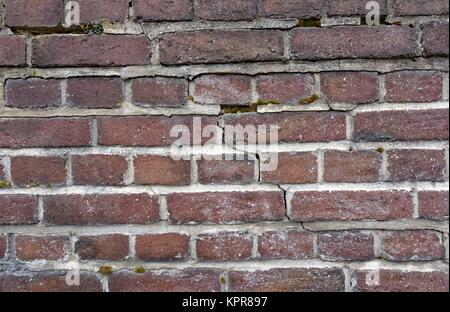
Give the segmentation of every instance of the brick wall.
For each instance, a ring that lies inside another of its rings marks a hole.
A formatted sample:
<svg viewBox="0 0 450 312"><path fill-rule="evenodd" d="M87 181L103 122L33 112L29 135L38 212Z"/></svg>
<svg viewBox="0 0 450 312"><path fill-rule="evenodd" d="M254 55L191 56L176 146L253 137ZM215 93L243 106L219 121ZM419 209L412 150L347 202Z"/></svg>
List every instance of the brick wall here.
<svg viewBox="0 0 450 312"><path fill-rule="evenodd" d="M0 291L430 291L448 291L448 203L449 199L448 90L448 1L380 0L381 25L366 26L366 0L112 0L79 0L81 25L65 26L64 0L0 0ZM276 125L280 144L276 171L261 170L268 150L260 149L248 153L246 159L209 160L201 155L243 154L222 141L206 148L182 146L173 151L172 127L182 125L195 132L194 117L201 121L203 129L210 127ZM80 269L80 286L67 285L66 277ZM175 161L173 153L184 158Z"/></svg>

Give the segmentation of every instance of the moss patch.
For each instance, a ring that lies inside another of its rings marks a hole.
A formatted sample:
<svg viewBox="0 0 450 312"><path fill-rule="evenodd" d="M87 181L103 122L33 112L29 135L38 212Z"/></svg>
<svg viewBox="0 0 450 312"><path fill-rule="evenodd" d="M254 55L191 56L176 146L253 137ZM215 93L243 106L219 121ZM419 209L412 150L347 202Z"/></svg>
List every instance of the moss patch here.
<svg viewBox="0 0 450 312"><path fill-rule="evenodd" d="M8 181L4 180L0 180L0 188L9 188L11 187L11 183Z"/></svg>
<svg viewBox="0 0 450 312"><path fill-rule="evenodd" d="M385 151L386 150L382 147L378 148L375 150L379 153L384 153Z"/></svg>
<svg viewBox="0 0 450 312"><path fill-rule="evenodd" d="M113 272L113 271L112 267L108 266L104 266L100 267L98 272L101 274L106 276L112 274Z"/></svg>
<svg viewBox="0 0 450 312"><path fill-rule="evenodd" d="M321 20L319 19L299 19L297 26L300 27L321 27Z"/></svg>
<svg viewBox="0 0 450 312"><path fill-rule="evenodd" d="M93 35L99 35L103 33L105 31L101 22L91 22L89 23L80 25L81 30L86 34Z"/></svg>
<svg viewBox="0 0 450 312"><path fill-rule="evenodd" d="M316 94L314 94L306 98L300 100L299 103L301 105L308 105L312 104L321 98L320 97L320 96Z"/></svg>
<svg viewBox="0 0 450 312"><path fill-rule="evenodd" d="M242 113L257 112L257 110L259 106L272 105L281 105L280 101L276 100L277 99L267 100L260 100L260 99L255 102L247 106L246 105L224 106L221 107L223 113L226 114L237 114Z"/></svg>
<svg viewBox="0 0 450 312"><path fill-rule="evenodd" d="M139 274L145 273L145 268L141 266L137 267L134 269L135 274L136 273L140 273Z"/></svg>

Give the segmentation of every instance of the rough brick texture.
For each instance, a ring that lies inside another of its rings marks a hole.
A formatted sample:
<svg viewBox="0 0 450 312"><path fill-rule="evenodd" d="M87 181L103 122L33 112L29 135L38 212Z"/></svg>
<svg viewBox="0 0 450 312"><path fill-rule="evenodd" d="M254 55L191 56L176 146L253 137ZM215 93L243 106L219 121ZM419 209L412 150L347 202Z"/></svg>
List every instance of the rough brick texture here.
<svg viewBox="0 0 450 312"><path fill-rule="evenodd" d="M449 1L439 0L380 0L380 25L372 25L368 0L77 0L80 10L78 25L74 3L67 0L0 0L0 292L139 292L231 292L238 291L275 292L448 291L449 251L449 122ZM80 286L67 285L66 280L80 264Z"/></svg>

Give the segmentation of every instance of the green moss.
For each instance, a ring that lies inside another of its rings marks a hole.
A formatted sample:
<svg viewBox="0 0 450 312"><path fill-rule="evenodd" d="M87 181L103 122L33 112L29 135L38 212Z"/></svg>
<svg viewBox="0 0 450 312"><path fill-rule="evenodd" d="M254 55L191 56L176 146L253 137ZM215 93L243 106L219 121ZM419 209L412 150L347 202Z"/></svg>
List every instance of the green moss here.
<svg viewBox="0 0 450 312"><path fill-rule="evenodd" d="M139 266L135 268L134 271L135 273L139 273L140 274L145 273L145 268L143 266Z"/></svg>
<svg viewBox="0 0 450 312"><path fill-rule="evenodd" d="M300 100L299 103L301 105L308 105L312 104L321 98L320 97L320 96L316 94L314 94L306 98Z"/></svg>
<svg viewBox="0 0 450 312"><path fill-rule="evenodd" d="M195 100L193 96L187 96L186 99L188 101L194 102L194 100Z"/></svg>
<svg viewBox="0 0 450 312"><path fill-rule="evenodd" d="M375 150L379 153L384 153L385 149L382 147L378 148Z"/></svg>
<svg viewBox="0 0 450 312"><path fill-rule="evenodd" d="M103 275L109 275L113 273L113 271L112 267L108 266L103 266L101 267L100 267L98 272Z"/></svg>
<svg viewBox="0 0 450 312"><path fill-rule="evenodd" d="M40 185L38 182L34 181L29 181L27 185L28 189L29 188L39 187Z"/></svg>
<svg viewBox="0 0 450 312"><path fill-rule="evenodd" d="M319 19L299 19L297 26L300 27L321 27L321 20Z"/></svg>
<svg viewBox="0 0 450 312"><path fill-rule="evenodd" d="M105 31L101 22L88 22L90 23L80 25L81 30L86 34L93 35L99 35L103 33Z"/></svg>
<svg viewBox="0 0 450 312"><path fill-rule="evenodd" d="M260 99L255 102L247 106L245 105L226 106L222 106L222 112L226 114L235 114L253 112L257 112L258 105L259 106L272 105L281 105L280 101L274 99L270 100L262 100Z"/></svg>
<svg viewBox="0 0 450 312"><path fill-rule="evenodd" d="M220 278L220 283L223 285L227 284L226 283L226 278L222 275Z"/></svg>
<svg viewBox="0 0 450 312"><path fill-rule="evenodd" d="M11 187L11 183L8 181L4 180L0 180L0 189L3 188L9 188Z"/></svg>

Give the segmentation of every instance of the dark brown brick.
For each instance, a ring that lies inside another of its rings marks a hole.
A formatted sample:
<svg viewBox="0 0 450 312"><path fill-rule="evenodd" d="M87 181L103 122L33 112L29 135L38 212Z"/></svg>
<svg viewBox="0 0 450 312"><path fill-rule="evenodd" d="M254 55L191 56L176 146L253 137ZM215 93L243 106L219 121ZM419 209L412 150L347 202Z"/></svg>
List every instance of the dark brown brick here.
<svg viewBox="0 0 450 312"><path fill-rule="evenodd" d="M158 220L158 202L156 197L149 196L148 194L106 194L100 195L59 195L45 196L43 200L44 212L44 221L46 224L61 225L89 225L124 224L147 224Z"/></svg>
<svg viewBox="0 0 450 312"><path fill-rule="evenodd" d="M39 67L78 66L116 66L139 65L149 64L151 52L150 42L145 36L125 35L61 35L57 36L43 36L35 37L32 42L33 58L32 60L33 66Z"/></svg>
<svg viewBox="0 0 450 312"><path fill-rule="evenodd" d="M136 238L136 256L140 259L146 261L166 261L183 259L188 256L189 244L189 236L177 233L165 233L163 234L154 234L138 235Z"/></svg>
<svg viewBox="0 0 450 312"><path fill-rule="evenodd" d="M72 175L74 184L91 185L124 185L124 175L126 174L128 167L128 163L125 157L117 155L76 155L72 157Z"/></svg>
<svg viewBox="0 0 450 312"><path fill-rule="evenodd" d="M57 260L64 259L68 254L69 238L65 236L45 236L23 235L17 235L15 238L15 247L17 258L24 261L41 260Z"/></svg>
<svg viewBox="0 0 450 312"><path fill-rule="evenodd" d="M298 221L347 221L370 220L386 221L391 220L410 219L413 215L413 206L411 194L405 191L307 191L296 193L292 200L292 206L291 219Z"/></svg>
<svg viewBox="0 0 450 312"><path fill-rule="evenodd" d="M283 268L281 269L274 269L263 271L247 272L233 271L229 273L230 290L234 292L344 292L344 274L341 268Z"/></svg>
<svg viewBox="0 0 450 312"><path fill-rule="evenodd" d="M61 92L58 79L48 79L32 78L30 79L21 79L7 80L6 85L6 104L8 107L19 108L42 108L59 106L61 102Z"/></svg>
<svg viewBox="0 0 450 312"><path fill-rule="evenodd" d="M353 273L352 281L354 279L353 288L354 291L365 292L448 292L449 288L449 277L448 272L441 271L421 272L410 271L388 270L381 269L383 270L376 271L379 272L379 284L368 283L370 274L375 273L370 271L357 271Z"/></svg>
<svg viewBox="0 0 450 312"><path fill-rule="evenodd" d="M257 11L257 0L198 0L196 9L195 14L197 18L205 20L228 21L251 20L256 17Z"/></svg>
<svg viewBox="0 0 450 312"><path fill-rule="evenodd" d="M108 260L117 261L127 259L129 252L129 239L127 235L115 234L110 234L108 235L84 236L80 236L75 245L75 252L81 260Z"/></svg>
<svg viewBox="0 0 450 312"><path fill-rule="evenodd" d="M30 186L34 185L47 186L55 186L64 185L66 180L66 166L64 158L53 156L17 156L11 158L11 174L12 182L17 186Z"/></svg>
<svg viewBox="0 0 450 312"><path fill-rule="evenodd" d="M0 35L0 67L7 66L21 66L26 64L26 43L25 38L20 36L6 35Z"/></svg>
<svg viewBox="0 0 450 312"><path fill-rule="evenodd" d="M162 272L146 272L142 274L133 273L124 271L112 274L109 278L109 288L111 292L134 292L138 291L143 292L219 292L221 287L220 282L221 271L211 270L188 269L190 270Z"/></svg>
<svg viewBox="0 0 450 312"><path fill-rule="evenodd" d="M205 222L210 223L246 222L283 220L285 214L284 197L282 192L266 192L246 192L194 193L176 193L167 195L167 204L170 216L170 220L175 223Z"/></svg>
<svg viewBox="0 0 450 312"><path fill-rule="evenodd" d="M201 31L183 32L171 33L164 35L160 41L160 45L161 63L166 65L187 64L224 63L237 62L264 61L272 61L281 60L284 54L283 33L277 30L203 30Z"/></svg>
<svg viewBox="0 0 450 312"><path fill-rule="evenodd" d="M449 212L449 191L423 191L418 193L419 207L419 214L421 218L433 220L448 220Z"/></svg>
<svg viewBox="0 0 450 312"><path fill-rule="evenodd" d="M321 73L320 77L321 81L321 91L326 96L327 100L331 102L352 103L359 104L376 102L379 98L379 90L378 77L377 73L363 72L330 72L326 73Z"/></svg>
<svg viewBox="0 0 450 312"><path fill-rule="evenodd" d="M199 182L203 184L215 184L246 183L250 183L254 181L255 175L255 165L253 160L209 160L204 159L197 161Z"/></svg>
<svg viewBox="0 0 450 312"><path fill-rule="evenodd" d="M246 232L221 232L214 234L201 234L196 237L196 250L198 259L206 261L231 261L246 260L250 258L252 253L252 239Z"/></svg>
<svg viewBox="0 0 450 312"><path fill-rule="evenodd" d="M227 104L236 105L236 104L243 105L250 104L251 100L251 77L244 75L203 75L195 80L195 87L194 100L199 103L206 104L219 104L223 105Z"/></svg>
<svg viewBox="0 0 450 312"><path fill-rule="evenodd" d="M143 78L132 80L132 100L136 105L151 106L179 107L183 106L187 102L188 92L188 84L185 79L173 78L158 77L156 78Z"/></svg>
<svg viewBox="0 0 450 312"><path fill-rule="evenodd" d="M0 147L9 148L42 147L69 147L90 146L90 120L77 118L18 118L14 119L0 120Z"/></svg>
<svg viewBox="0 0 450 312"><path fill-rule="evenodd" d="M258 250L259 254L262 259L305 259L314 257L314 234L305 231L287 230L276 230L272 231L267 231L258 236Z"/></svg>
<svg viewBox="0 0 450 312"><path fill-rule="evenodd" d="M421 110L399 111L385 111L360 113L355 116L354 121L354 128L353 139L357 141L406 141L429 140L448 140L448 109L441 110Z"/></svg>
<svg viewBox="0 0 450 312"><path fill-rule="evenodd" d="M385 91L386 89L385 100L388 102L395 102L399 103L412 102L430 102L442 100L443 90L443 78L441 74L430 72L405 71L401 72L391 73L385 76Z"/></svg>
<svg viewBox="0 0 450 312"><path fill-rule="evenodd" d="M348 231L344 232L332 232L320 234L318 238L318 251L321 258L325 260L332 261L367 261L375 258L374 249L374 238L372 234L367 234L359 232L351 232Z"/></svg>
<svg viewBox="0 0 450 312"><path fill-rule="evenodd" d="M423 0L394 0L393 3L394 15L401 16L427 15L434 15L449 14L449 4L447 1L435 0L421 1Z"/></svg>
<svg viewBox="0 0 450 312"><path fill-rule="evenodd" d="M5 0L5 22L7 26L15 28L38 28L55 27L61 25L64 14L64 0Z"/></svg>
<svg viewBox="0 0 450 312"><path fill-rule="evenodd" d="M29 195L5 195L1 194L0 197L0 224L12 225L17 224L34 224L38 222L37 211L37 197Z"/></svg>
<svg viewBox="0 0 450 312"><path fill-rule="evenodd" d="M261 15L265 17L276 18L306 18L321 17L321 0L292 0L288 1L282 0L262 0L261 7Z"/></svg>
<svg viewBox="0 0 450 312"><path fill-rule="evenodd" d="M317 182L318 169L317 168L317 157L312 153L307 152L303 153L278 153L278 164L275 170L271 171L266 171L261 173L261 182L293 184L313 183Z"/></svg>
<svg viewBox="0 0 450 312"><path fill-rule="evenodd" d="M170 1L162 0L133 0L133 4L134 14L137 20L148 21L178 21L191 20L193 13L192 0L174 0Z"/></svg>
<svg viewBox="0 0 450 312"><path fill-rule="evenodd" d="M81 78L74 78L68 79L67 86L67 104L72 107L81 108L104 109L113 108L119 108L124 99L122 89L122 82L120 78L114 77L83 77Z"/></svg>
<svg viewBox="0 0 450 312"><path fill-rule="evenodd" d="M134 161L135 183L138 184L167 185L187 185L191 183L191 169L189 160L174 160L171 156L148 155L140 156L135 157Z"/></svg>
<svg viewBox="0 0 450 312"><path fill-rule="evenodd" d="M369 11L366 8L366 6L369 1L365 0L326 0L328 16L360 16L365 17ZM380 7L380 16L386 16L388 11L388 0L377 0Z"/></svg>
<svg viewBox="0 0 450 312"><path fill-rule="evenodd" d="M394 150L388 151L388 165L387 169L389 173L389 181L443 181L444 179L446 167L445 152L440 150L420 150L418 149L414 150L408 149L410 150Z"/></svg>
<svg viewBox="0 0 450 312"><path fill-rule="evenodd" d="M273 101L285 104L299 104L300 101L311 96L314 90L314 79L312 75L308 74L271 74L269 75L262 75L257 77L256 84L256 90L261 101Z"/></svg>
<svg viewBox="0 0 450 312"><path fill-rule="evenodd" d="M445 249L442 240L442 236L440 233L431 231L398 231L392 232L383 235L382 244L382 249L383 257L395 261L424 261L439 260L443 258L445 254Z"/></svg>
<svg viewBox="0 0 450 312"><path fill-rule="evenodd" d="M80 23L87 23L95 21L124 22L128 14L128 0L94 0L96 1L88 0L77 0L80 6Z"/></svg>
<svg viewBox="0 0 450 312"><path fill-rule="evenodd" d="M333 59L358 58L384 58L413 56L416 51L416 44L414 30L406 26L383 26L370 27L362 26L340 26L329 28L298 28L293 31L292 46L292 58L295 60L310 60ZM385 44L390 42L396 44Z"/></svg>
<svg viewBox="0 0 450 312"><path fill-rule="evenodd" d="M440 22L432 22L423 26L422 35L422 45L425 56L449 56L449 25L447 21L446 23Z"/></svg>
<svg viewBox="0 0 450 312"><path fill-rule="evenodd" d="M324 154L324 170L323 177L324 181L329 182L365 183L380 181L381 159L381 154L375 151L326 151Z"/></svg>

